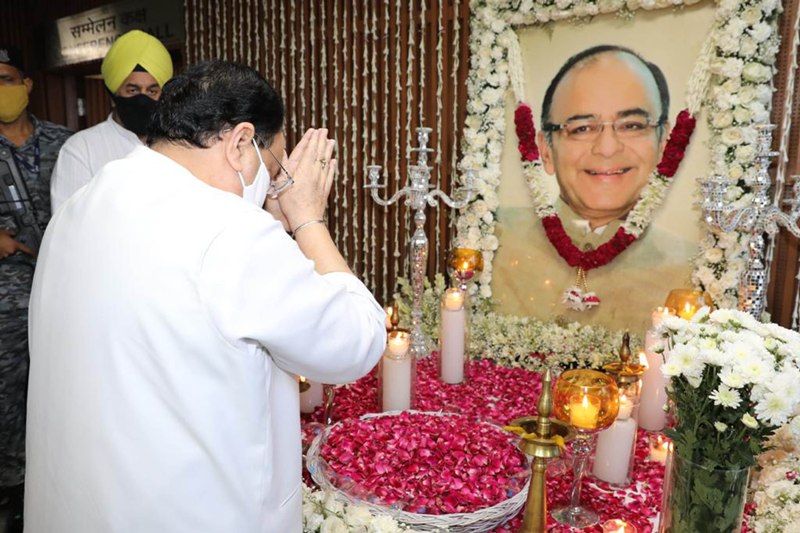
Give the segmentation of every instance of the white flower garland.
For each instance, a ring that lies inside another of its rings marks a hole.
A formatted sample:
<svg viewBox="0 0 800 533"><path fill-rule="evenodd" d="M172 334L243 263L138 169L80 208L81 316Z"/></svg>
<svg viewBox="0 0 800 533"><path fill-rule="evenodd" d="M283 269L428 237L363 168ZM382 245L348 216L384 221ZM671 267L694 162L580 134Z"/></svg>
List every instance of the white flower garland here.
<svg viewBox="0 0 800 533"><path fill-rule="evenodd" d="M791 432L788 426L779 430L771 440L772 449L762 454L758 460L761 470L752 482L753 499L756 504L755 514L748 522L748 528L756 533L783 533L800 523L800 440Z"/></svg>
<svg viewBox="0 0 800 533"><path fill-rule="evenodd" d="M500 181L500 156L503 150L505 125L504 95L508 87L521 94L521 62L518 55L518 41L511 24L538 24L618 12L628 14L638 9L658 9L671 6L694 4L696 0L502 0L486 1L480 0L473 3L470 40L471 68L467 82L468 100L462 167L479 169L476 174L477 198L456 220L458 246L480 249L484 254L485 268L472 290L478 297L491 298L492 261L499 242L495 234L495 212L499 204L497 193ZM779 6L778 0L721 0L718 5L714 24L689 81L687 104L691 110L703 105L711 132L711 172L731 178L729 199L742 202L749 201L745 179L754 169L756 132L753 125L768 122L772 91L770 83L778 50L777 17ZM746 235L740 233L720 234L709 232L701 242L701 253L695 266L694 281L711 295L718 306L735 307L739 275L744 268ZM662 191L655 187L640 204L643 212L632 213L629 222L632 228L644 226ZM550 202L534 182L536 199L543 206Z"/></svg>
<svg viewBox="0 0 800 533"><path fill-rule="evenodd" d="M399 523L389 515L372 515L366 507L350 504L346 504L336 499L333 493L327 493L320 490L313 490L304 484L303 489L303 533L417 533L417 531Z"/></svg>
<svg viewBox="0 0 800 533"><path fill-rule="evenodd" d="M624 332L610 330L597 326L582 325L578 322L558 323L543 321L528 317L517 317L491 312L489 300L483 299L471 304L470 337L469 353L471 358L489 359L504 367L519 368L540 372L547 368L564 370L570 368L600 368L605 364L617 359ZM446 288L444 275L437 274L432 285L426 278L422 302L423 317L422 324L423 332L435 342L439 335L439 305ZM413 291L410 282L405 278L398 278L399 291L394 298L399 310L401 326L410 323L411 304ZM631 346L636 352L642 344L640 338L634 335L631 339Z"/></svg>

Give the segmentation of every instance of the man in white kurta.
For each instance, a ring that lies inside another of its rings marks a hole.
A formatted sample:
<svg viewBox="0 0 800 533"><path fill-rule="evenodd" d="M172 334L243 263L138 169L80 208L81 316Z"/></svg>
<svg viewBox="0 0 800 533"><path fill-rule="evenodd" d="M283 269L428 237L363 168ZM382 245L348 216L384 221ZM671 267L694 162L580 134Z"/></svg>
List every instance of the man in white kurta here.
<svg viewBox="0 0 800 533"><path fill-rule="evenodd" d="M96 178L67 201L48 227L35 276L30 315L31 357L25 523L28 533L89 533L126 532L213 533L300 532L302 500L298 373L320 382L337 383L356 379L371 370L385 347L384 313L367 289L346 267L337 252L321 252L331 241L324 224L300 221L304 214L291 199L322 179L325 198L330 187L333 141L325 141L325 130L310 131L285 163L296 181L279 200L296 242L272 214L242 198L242 189L222 190L220 183L258 184L257 165L273 150L260 148L249 121L226 129L205 149L165 143L138 148L126 158L108 164ZM271 149L283 143L282 133L276 133ZM211 69L206 78L221 76Z"/></svg>
<svg viewBox="0 0 800 533"><path fill-rule="evenodd" d="M90 181L108 162L125 157L137 147L143 146L146 136L146 128L163 86L173 75L173 66L170 54L157 38L140 30L131 30L116 39L104 58L101 67L102 78L112 100L113 109L105 121L77 133L62 148L52 175L50 196L53 213L73 194Z"/></svg>
<svg viewBox="0 0 800 533"><path fill-rule="evenodd" d="M91 180L102 168L108 162L125 157L132 151L144 145L138 136L121 125L111 112L106 120L73 136L72 142L64 145L59 153L51 182L51 206L54 212L75 192Z"/></svg>

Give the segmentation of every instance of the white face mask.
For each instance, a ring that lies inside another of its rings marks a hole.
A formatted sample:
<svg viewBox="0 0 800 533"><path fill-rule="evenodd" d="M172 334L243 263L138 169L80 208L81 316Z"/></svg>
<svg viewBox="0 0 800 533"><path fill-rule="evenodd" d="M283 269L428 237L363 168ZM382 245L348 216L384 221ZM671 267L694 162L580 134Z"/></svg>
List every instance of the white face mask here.
<svg viewBox="0 0 800 533"><path fill-rule="evenodd" d="M271 180L271 177L264 163L257 144L254 137L252 141L260 162L259 168L252 184L246 186L243 176L241 172L237 172L243 188L243 199L260 207L264 205Z"/></svg>

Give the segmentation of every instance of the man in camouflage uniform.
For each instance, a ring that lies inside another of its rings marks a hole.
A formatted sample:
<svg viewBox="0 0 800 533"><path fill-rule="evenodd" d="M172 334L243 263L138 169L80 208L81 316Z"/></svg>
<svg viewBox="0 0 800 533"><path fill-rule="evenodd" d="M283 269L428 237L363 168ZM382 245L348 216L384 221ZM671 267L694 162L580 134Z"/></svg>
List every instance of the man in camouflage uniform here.
<svg viewBox="0 0 800 533"><path fill-rule="evenodd" d="M27 324L28 304L38 244L29 228L20 228L7 201L0 204L0 501L10 506L8 531L21 531L22 489L24 478L25 423L28 365L28 333ZM25 75L20 50L0 44L0 149L10 154L26 186L40 230L43 231L50 218L50 176L59 151L71 132L64 127L38 119L27 111L28 96L32 88L32 80ZM1 170L8 172L5 165Z"/></svg>

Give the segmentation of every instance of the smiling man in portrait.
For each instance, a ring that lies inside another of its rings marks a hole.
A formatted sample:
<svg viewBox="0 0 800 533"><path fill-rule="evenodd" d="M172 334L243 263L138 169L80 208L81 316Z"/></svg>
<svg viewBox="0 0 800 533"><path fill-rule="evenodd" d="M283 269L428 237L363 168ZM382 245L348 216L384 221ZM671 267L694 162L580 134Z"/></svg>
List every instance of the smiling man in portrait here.
<svg viewBox="0 0 800 533"><path fill-rule="evenodd" d="M640 239L631 236L624 224L636 206L654 202L648 191L667 144L671 126L668 118L670 98L666 79L660 68L629 48L601 44L584 50L567 59L552 79L542 101L541 129L535 138L542 164L536 163L544 181L556 179L559 194L548 215L540 222L530 209L499 210L497 232L501 243L495 262L493 294L501 311L547 319L559 317L614 327L628 326L646 319L648 309L661 300L671 286L684 285L694 244L669 238L669 233L647 227ZM631 297L643 289L653 300Z"/></svg>
<svg viewBox="0 0 800 533"><path fill-rule="evenodd" d="M660 69L629 50L613 46L598 46L583 51L569 59L553 79L545 95L542 107L543 132L539 132L538 141L545 170L557 178L560 190L560 198L576 216L574 222L586 222L593 234L615 221L623 220L636 203L658 162L665 146L668 123L669 94L666 81Z"/></svg>

